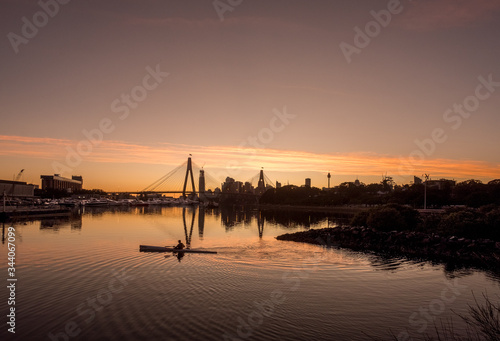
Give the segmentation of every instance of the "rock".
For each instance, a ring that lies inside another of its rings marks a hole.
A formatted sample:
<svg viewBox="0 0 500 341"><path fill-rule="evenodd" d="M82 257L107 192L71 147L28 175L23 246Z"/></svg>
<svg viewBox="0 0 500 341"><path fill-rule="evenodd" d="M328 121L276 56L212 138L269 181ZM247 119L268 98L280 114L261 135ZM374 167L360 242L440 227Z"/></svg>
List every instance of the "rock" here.
<svg viewBox="0 0 500 341"><path fill-rule="evenodd" d="M487 239L481 239L473 240L454 236L450 237L442 237L435 233L427 234L420 232L408 232L394 231L388 232L378 231L372 228L340 226L340 227L317 230L311 230L278 236L277 240L286 240L316 244L323 244L318 239L325 241L335 240L336 245L362 251L373 251L394 256L406 256L411 258L416 257L431 260L466 264L496 269L500 269L500 243Z"/></svg>

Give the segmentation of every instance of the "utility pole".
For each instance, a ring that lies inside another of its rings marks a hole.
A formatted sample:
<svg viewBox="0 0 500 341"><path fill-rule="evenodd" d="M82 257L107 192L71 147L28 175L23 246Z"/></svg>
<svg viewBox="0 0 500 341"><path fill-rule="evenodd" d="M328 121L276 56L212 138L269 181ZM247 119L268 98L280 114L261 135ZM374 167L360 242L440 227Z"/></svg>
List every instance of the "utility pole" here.
<svg viewBox="0 0 500 341"><path fill-rule="evenodd" d="M424 174L423 177L425 178L424 187L424 210L425 210L428 208L426 207L427 205L426 191L427 187L427 182L429 178L429 174Z"/></svg>

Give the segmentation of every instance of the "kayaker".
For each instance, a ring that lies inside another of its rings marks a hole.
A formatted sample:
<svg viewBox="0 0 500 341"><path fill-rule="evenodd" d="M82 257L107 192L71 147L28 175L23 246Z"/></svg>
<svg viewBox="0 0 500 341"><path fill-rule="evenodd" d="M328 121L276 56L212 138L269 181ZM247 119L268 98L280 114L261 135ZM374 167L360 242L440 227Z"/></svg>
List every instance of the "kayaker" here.
<svg viewBox="0 0 500 341"><path fill-rule="evenodd" d="M182 240L178 240L178 245L173 248L181 250L185 248L185 245L180 241Z"/></svg>

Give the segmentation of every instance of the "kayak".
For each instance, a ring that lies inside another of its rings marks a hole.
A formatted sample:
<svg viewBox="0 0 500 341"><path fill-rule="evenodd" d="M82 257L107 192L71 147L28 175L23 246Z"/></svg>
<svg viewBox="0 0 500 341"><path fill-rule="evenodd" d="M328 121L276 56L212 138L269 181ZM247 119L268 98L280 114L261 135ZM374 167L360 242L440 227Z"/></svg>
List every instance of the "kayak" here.
<svg viewBox="0 0 500 341"><path fill-rule="evenodd" d="M140 245L140 252L173 252L194 253L200 253L213 254L217 254L217 252L216 251L212 251L196 249L177 249L169 247L153 246L144 245Z"/></svg>

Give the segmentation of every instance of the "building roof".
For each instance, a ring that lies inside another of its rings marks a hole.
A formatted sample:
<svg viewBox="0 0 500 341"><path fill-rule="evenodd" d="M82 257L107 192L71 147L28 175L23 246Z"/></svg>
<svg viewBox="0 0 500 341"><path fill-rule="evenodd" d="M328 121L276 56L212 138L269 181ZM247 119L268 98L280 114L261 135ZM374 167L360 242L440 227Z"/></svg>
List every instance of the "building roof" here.
<svg viewBox="0 0 500 341"><path fill-rule="evenodd" d="M50 179L62 181L75 183L78 184L82 184L82 181L70 179L68 178L62 177L58 175L41 175L41 179Z"/></svg>
<svg viewBox="0 0 500 341"><path fill-rule="evenodd" d="M25 185L27 185L27 183L25 182L9 180L1 180L0 178L0 183L7 184Z"/></svg>

